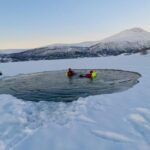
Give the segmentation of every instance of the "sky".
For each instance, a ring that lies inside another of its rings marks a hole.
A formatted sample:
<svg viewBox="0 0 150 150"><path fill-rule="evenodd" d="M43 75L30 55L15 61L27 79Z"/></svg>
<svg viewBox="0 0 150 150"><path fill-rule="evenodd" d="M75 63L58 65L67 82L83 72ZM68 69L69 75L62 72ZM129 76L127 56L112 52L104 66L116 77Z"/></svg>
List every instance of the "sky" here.
<svg viewBox="0 0 150 150"><path fill-rule="evenodd" d="M149 17L150 13L150 0L0 0L0 49L32 48L49 45L53 43L73 43L85 41L95 41L100 40L115 33L119 32L123 30L135 27L140 27L150 32L150 21Z"/></svg>

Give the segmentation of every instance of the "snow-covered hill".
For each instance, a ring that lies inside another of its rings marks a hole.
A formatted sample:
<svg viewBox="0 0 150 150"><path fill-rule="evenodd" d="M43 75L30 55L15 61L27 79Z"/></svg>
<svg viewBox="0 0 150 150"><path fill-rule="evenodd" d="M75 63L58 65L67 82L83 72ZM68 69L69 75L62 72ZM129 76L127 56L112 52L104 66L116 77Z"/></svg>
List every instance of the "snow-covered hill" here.
<svg viewBox="0 0 150 150"><path fill-rule="evenodd" d="M106 54L114 52L116 52L116 54L125 52L128 53L136 52L148 49L150 48L150 33L140 28L133 28L121 32L117 34L107 38L103 40L99 43L93 46L92 45L91 51L95 51L103 54L105 50L105 52Z"/></svg>
<svg viewBox="0 0 150 150"><path fill-rule="evenodd" d="M150 41L150 32L146 31L141 28L131 28L133 29L128 29L121 32L105 39L100 42L117 42L126 41L130 42L145 41Z"/></svg>
<svg viewBox="0 0 150 150"><path fill-rule="evenodd" d="M48 45L47 47L51 48L60 47L90 47L94 45L99 43L101 41L87 41L78 43L67 44L61 43Z"/></svg>
<svg viewBox="0 0 150 150"><path fill-rule="evenodd" d="M113 36L107 38L99 42L95 41L96 42L85 42L74 44L55 44L44 47L37 48L18 53L8 54L0 54L0 60L1 62L14 61L20 61L37 60L41 60L62 59L70 58L89 57L108 56L112 55L129 54L141 52L141 53L146 51L150 49L150 33L140 28L133 28L121 32Z"/></svg>

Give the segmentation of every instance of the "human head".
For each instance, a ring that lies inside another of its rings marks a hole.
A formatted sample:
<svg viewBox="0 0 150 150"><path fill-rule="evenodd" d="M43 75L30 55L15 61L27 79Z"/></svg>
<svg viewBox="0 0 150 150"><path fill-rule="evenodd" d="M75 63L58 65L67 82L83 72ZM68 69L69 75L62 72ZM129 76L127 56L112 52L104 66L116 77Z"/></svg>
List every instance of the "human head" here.
<svg viewBox="0 0 150 150"><path fill-rule="evenodd" d="M91 70L90 73L93 73L93 70Z"/></svg>

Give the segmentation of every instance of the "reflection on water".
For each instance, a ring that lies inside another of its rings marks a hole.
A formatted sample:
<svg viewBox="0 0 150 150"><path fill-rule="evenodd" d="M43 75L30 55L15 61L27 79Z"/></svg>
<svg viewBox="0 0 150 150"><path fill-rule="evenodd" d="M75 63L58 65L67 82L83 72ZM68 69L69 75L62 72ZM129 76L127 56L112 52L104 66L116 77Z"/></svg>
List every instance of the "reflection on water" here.
<svg viewBox="0 0 150 150"><path fill-rule="evenodd" d="M75 100L76 100L80 97L86 97L92 95L106 94L123 91L128 89L138 83L138 80L140 76L138 73L118 70L106 70L100 69L95 71L97 71L97 77L95 80L91 80L84 78L79 78L78 76L80 73L83 74L87 72L89 70L77 70L75 71L79 74L77 76L72 79L68 79L65 75L65 71L54 71L37 73L33 74L21 75L6 79L0 80L0 94L10 94L16 97L24 100L35 101L53 101L57 102L60 101L69 102Z"/></svg>

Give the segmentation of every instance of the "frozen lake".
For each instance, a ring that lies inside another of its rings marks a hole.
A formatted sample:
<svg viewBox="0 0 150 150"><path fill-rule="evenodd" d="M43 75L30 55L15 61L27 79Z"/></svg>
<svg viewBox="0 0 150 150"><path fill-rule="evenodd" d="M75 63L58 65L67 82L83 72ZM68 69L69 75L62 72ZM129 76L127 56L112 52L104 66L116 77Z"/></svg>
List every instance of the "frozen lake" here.
<svg viewBox="0 0 150 150"><path fill-rule="evenodd" d="M4 79L0 80L0 94L10 94L20 99L26 100L29 101L53 101L57 102L61 101L66 102L70 102L76 100L80 97L86 97L91 95L110 94L108 93L120 92L128 89L138 83L138 80L140 76L140 74L133 72L118 70L112 70L98 69L97 72L97 78L93 80L90 80L86 78L79 78L80 73L81 74L85 74L90 70L74 70L78 73L77 74L74 78L70 79L68 79L65 75L66 70L58 71L50 71L31 74L21 75L16 76L12 77L8 77Z"/></svg>

